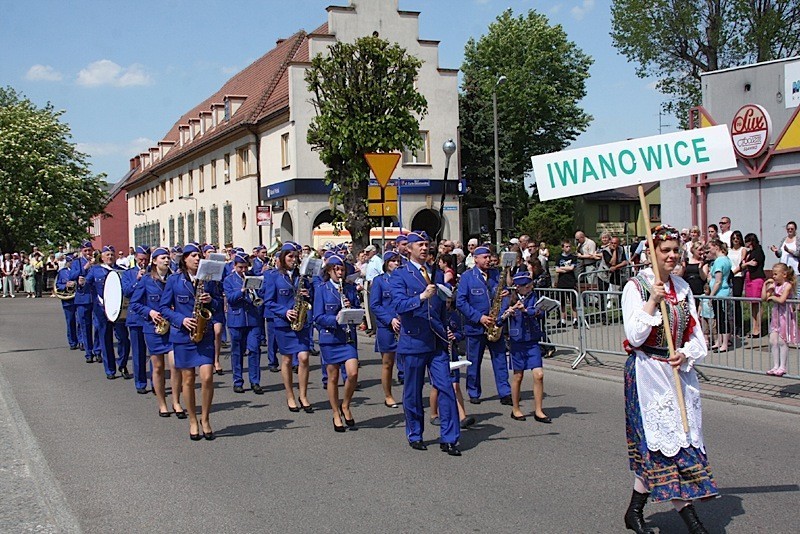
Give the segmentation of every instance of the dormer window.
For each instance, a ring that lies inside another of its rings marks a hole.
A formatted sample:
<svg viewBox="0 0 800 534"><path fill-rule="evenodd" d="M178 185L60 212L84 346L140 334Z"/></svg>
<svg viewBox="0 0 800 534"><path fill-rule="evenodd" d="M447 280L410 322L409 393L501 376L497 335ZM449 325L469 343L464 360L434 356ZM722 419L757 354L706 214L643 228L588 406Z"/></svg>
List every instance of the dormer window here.
<svg viewBox="0 0 800 534"><path fill-rule="evenodd" d="M224 121L227 122L230 120L231 112L231 103L229 99L225 99L224 106Z"/></svg>

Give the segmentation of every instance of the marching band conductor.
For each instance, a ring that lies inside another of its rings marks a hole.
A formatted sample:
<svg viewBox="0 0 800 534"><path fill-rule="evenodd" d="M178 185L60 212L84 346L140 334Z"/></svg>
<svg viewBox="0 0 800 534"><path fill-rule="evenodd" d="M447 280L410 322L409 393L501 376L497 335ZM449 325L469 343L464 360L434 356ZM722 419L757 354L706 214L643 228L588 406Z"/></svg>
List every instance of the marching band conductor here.
<svg viewBox="0 0 800 534"><path fill-rule="evenodd" d="M445 303L437 294L437 286L431 282L432 278L427 265L429 238L424 231L415 231L408 234L409 261L396 269L389 279L394 300L393 304L400 318L401 328L396 354L404 356L405 366L405 379L403 395L403 405L405 413L407 438L410 446L416 450L428 450L423 441L424 417L422 390L426 368L428 368L432 384L439 392L439 412L441 424L440 449L452 456L461 456L457 444L460 434L459 419L454 390L451 383L447 347L449 334L444 325Z"/></svg>

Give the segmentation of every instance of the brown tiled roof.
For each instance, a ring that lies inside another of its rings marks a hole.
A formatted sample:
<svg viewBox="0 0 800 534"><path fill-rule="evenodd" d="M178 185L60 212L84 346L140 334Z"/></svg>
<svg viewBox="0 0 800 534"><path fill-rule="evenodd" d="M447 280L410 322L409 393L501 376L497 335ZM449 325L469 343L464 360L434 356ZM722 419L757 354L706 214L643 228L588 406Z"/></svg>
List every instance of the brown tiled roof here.
<svg viewBox="0 0 800 534"><path fill-rule="evenodd" d="M271 50L227 81L219 90L179 118L161 140L176 142L164 158L144 169L140 167L127 178L127 187L131 186L151 171L157 174L159 169L183 155L205 145L238 127L257 123L274 112L288 106L289 96L287 65L292 61L308 61L308 35L303 31L299 31L290 37L281 41ZM180 147L179 125L187 125L190 119L199 118L201 112L210 111L212 103L223 103L225 95L242 95L247 97L239 108L227 122L222 122ZM327 33L327 23L319 28Z"/></svg>

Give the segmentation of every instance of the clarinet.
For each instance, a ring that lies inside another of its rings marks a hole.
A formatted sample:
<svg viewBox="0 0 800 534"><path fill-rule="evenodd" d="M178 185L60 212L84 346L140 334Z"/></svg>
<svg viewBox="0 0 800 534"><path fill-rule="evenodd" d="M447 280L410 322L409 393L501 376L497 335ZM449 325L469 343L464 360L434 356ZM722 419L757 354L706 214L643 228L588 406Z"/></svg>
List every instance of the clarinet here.
<svg viewBox="0 0 800 534"><path fill-rule="evenodd" d="M341 309L349 309L349 306L345 306L345 298L343 290L343 281L340 279L337 287L339 291L340 299L340 303ZM351 324L345 324L346 332L346 343L350 344L353 342L351 330Z"/></svg>

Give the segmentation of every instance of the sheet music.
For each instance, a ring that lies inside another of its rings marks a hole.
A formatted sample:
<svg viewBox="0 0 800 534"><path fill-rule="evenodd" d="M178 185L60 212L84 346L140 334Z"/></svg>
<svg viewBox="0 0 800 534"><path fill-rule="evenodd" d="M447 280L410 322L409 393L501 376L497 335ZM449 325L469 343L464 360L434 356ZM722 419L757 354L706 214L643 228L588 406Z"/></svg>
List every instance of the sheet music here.
<svg viewBox="0 0 800 534"><path fill-rule="evenodd" d="M263 276L245 276L244 285L245 289L250 289L259 290L263 283Z"/></svg>
<svg viewBox="0 0 800 534"><path fill-rule="evenodd" d="M560 302L545 296L541 296L537 301L534 308L538 311L541 311L546 314L555 309L560 309Z"/></svg>
<svg viewBox="0 0 800 534"><path fill-rule="evenodd" d="M364 317L365 313L364 309L343 309L338 312L336 319L337 323L341 325L357 325L361 323Z"/></svg>
<svg viewBox="0 0 800 534"><path fill-rule="evenodd" d="M215 281L219 281L222 279L225 262L201 259L199 265L196 277L201 280L208 281L212 280Z"/></svg>
<svg viewBox="0 0 800 534"><path fill-rule="evenodd" d="M208 260L213 261L227 262L226 261L227 259L225 254L221 253L211 253L209 256Z"/></svg>

